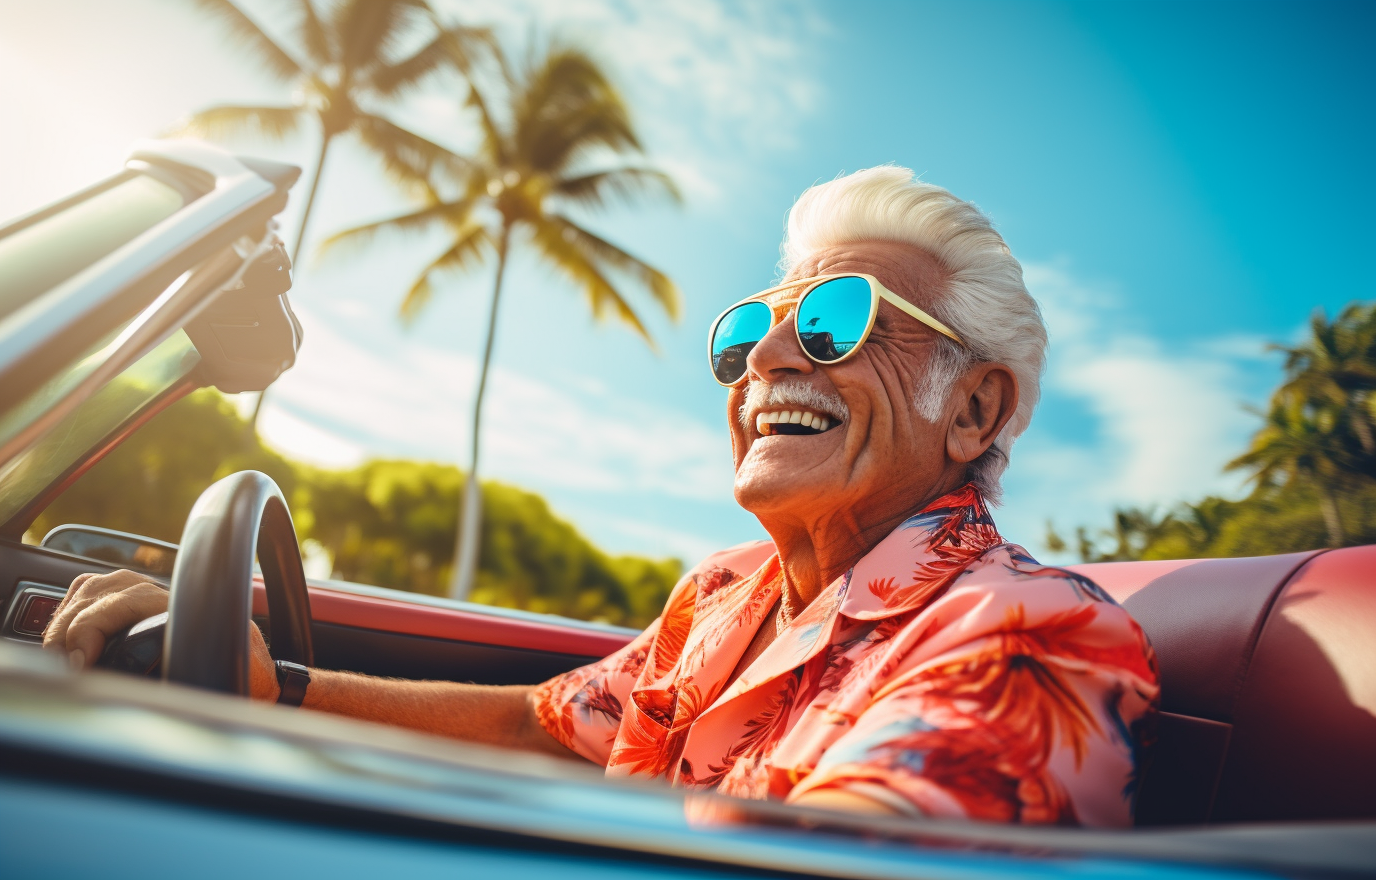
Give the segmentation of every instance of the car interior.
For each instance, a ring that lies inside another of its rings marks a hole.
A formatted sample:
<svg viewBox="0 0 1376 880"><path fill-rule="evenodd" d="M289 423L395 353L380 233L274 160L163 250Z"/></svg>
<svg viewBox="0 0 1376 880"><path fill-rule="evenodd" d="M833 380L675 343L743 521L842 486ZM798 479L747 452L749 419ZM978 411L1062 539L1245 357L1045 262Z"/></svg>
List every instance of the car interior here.
<svg viewBox="0 0 1376 880"><path fill-rule="evenodd" d="M1376 819L1376 545L1256 558L1097 563L1071 567L1100 584L1139 620L1155 648L1163 681L1155 756L1140 782L1137 821L1142 826ZM62 350L22 352L31 371L43 362L49 379L28 397L0 392L0 483L0 606L4 639L37 647L43 627L73 578L84 572L132 568L166 581L179 547L79 523L57 529L35 544L23 539L38 513L96 462L167 405L196 387L214 385L226 391L262 390L291 364L303 333L287 302L288 268L280 246L239 249L219 270L220 283L237 271L227 292L167 317L176 324L121 349L137 328L157 294L193 264L203 266L279 210L295 169L249 162L245 166L268 186L216 240L195 245L194 260L162 263L143 280L144 293L114 310L107 304L77 312ZM309 634L315 666L377 675L506 684L539 682L614 651L635 635L631 630L332 581L309 582ZM104 196L141 174L150 174L178 194L174 208L144 224L145 233L227 187L172 159L146 152L117 182L92 192ZM160 363L161 379L123 408L91 409L119 378ZM80 203L75 199L0 231L0 268L15 235ZM27 302L4 303L0 322L19 312L61 279L35 276ZM260 575L254 586L253 614L267 632L270 598ZM93 374L99 379L89 394L63 411L55 402ZM23 326L0 333L0 367L25 360L9 357ZM69 267L69 281L81 281L81 265L99 266L99 252ZM141 238L131 235L107 240L105 255ZM51 430L25 438L18 434L46 419ZM157 674L156 653L141 672Z"/></svg>
<svg viewBox="0 0 1376 880"><path fill-rule="evenodd" d="M1137 808L1138 825L1177 825L1331 819L1376 818L1376 641L1376 547L1365 546L1254 558L1097 563L1072 567L1101 584L1143 626L1156 652L1161 678L1161 708L1155 753L1141 783Z"/></svg>
<svg viewBox="0 0 1376 880"><path fill-rule="evenodd" d="M1155 649L1162 679L1162 701L1154 756L1140 784L1136 815L1140 826L1376 818L1376 636L1376 592L1369 583L1376 568L1376 547L1359 547L1257 558L1089 564L1072 568L1104 586L1144 627ZM631 631L498 610L466 608L456 602L314 580L309 587L316 665L377 675L501 684L536 683L616 650L633 636ZM43 547L0 542L0 593L6 605L5 637L34 643L72 577L90 570L111 570L110 564ZM260 584L255 595L255 617L266 621L266 600Z"/></svg>

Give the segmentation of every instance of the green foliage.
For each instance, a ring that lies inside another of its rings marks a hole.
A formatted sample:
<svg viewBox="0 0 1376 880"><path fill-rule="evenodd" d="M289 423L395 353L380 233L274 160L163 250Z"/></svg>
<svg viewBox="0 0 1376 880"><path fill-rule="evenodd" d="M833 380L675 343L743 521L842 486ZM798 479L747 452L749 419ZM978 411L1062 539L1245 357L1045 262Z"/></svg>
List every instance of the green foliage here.
<svg viewBox="0 0 1376 880"><path fill-rule="evenodd" d="M280 456L247 437L242 421L232 404L215 391L200 391L177 403L145 425L115 451L93 467L42 512L29 530L39 536L62 523L82 523L121 530L174 542L178 541L188 512L201 491L217 479L239 470L254 469L270 475L290 498L297 487L296 468Z"/></svg>
<svg viewBox="0 0 1376 880"><path fill-rule="evenodd" d="M1376 303L1351 303L1331 323L1321 311L1311 320L1311 339L1296 347L1271 346L1286 354L1286 377L1274 394L1248 449L1226 467L1250 471L1255 488L1249 497L1236 501L1213 497L1166 512L1128 508L1116 511L1113 527L1093 533L1081 526L1076 533L1079 554L1087 561L1247 556L1376 542L1376 392ZM1048 526L1047 546L1058 553L1067 543Z"/></svg>
<svg viewBox="0 0 1376 880"><path fill-rule="evenodd" d="M325 470L291 462L263 446L229 402L214 391L202 390L181 401L151 421L59 497L35 522L30 533L38 536L60 523L85 523L177 542L186 516L199 493L214 480L241 469L258 469L272 476L289 496L299 537L317 542L330 554L335 578L437 595L444 593L452 566L463 473L453 466L422 462L375 460L349 470ZM483 483L484 533L473 601L635 626L647 625L657 615L683 568L678 561L608 556L553 514L540 496L497 482Z"/></svg>
<svg viewBox="0 0 1376 880"><path fill-rule="evenodd" d="M1331 323L1320 310L1311 319L1311 340L1298 347L1272 346L1286 355L1287 379L1277 392L1277 397L1317 412L1327 413L1333 424L1332 430L1343 439L1348 468L1371 475L1376 474L1376 303L1350 303Z"/></svg>
<svg viewBox="0 0 1376 880"><path fill-rule="evenodd" d="M1081 526L1076 532L1078 555L1087 562L1151 559L1234 557L1286 553L1331 546L1319 493L1312 486L1299 484L1281 489L1255 493L1238 501L1211 496L1164 513L1131 508L1115 511L1115 527L1094 533ZM1376 483L1369 481L1349 487L1338 500L1341 518L1349 525L1343 546L1376 543ZM1051 532L1065 546L1065 540Z"/></svg>
<svg viewBox="0 0 1376 880"><path fill-rule="evenodd" d="M330 551L335 578L397 588L437 595L442 594L454 547L458 490L462 480L456 468L430 463L398 461L370 461L357 468L338 472L302 468L303 486L294 501L300 535L316 540Z"/></svg>

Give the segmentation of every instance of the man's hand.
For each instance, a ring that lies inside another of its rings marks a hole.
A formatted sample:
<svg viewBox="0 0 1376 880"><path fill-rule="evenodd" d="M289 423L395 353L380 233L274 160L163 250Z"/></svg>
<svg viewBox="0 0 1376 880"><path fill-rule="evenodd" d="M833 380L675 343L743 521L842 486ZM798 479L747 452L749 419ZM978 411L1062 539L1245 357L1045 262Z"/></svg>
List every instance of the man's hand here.
<svg viewBox="0 0 1376 880"><path fill-rule="evenodd" d="M73 669L83 669L92 666L99 657L110 636L168 608L168 591L162 587L148 581L146 576L127 570L121 570L108 574L81 574L74 580L66 596L58 606L44 633L43 646L48 649L66 652Z"/></svg>
<svg viewBox="0 0 1376 880"><path fill-rule="evenodd" d="M168 608L168 591L142 575L128 570L121 570L108 574L82 574L74 580L66 596L56 610L44 633L43 644L45 648L66 652L73 669L83 669L92 666L100 656L110 636ZM274 664L257 626L250 626L250 691L254 698L275 702L279 693Z"/></svg>
<svg viewBox="0 0 1376 880"><path fill-rule="evenodd" d="M583 760L557 741L540 724L531 703L531 686L486 686L440 681L403 681L314 668L303 706L307 708L483 743ZM84 574L77 577L44 633L44 648L66 652L74 669L83 669L95 664L111 635L168 609L168 591L137 573L123 570L104 575ZM250 626L250 693L255 700L276 701L279 695L275 666L258 626Z"/></svg>

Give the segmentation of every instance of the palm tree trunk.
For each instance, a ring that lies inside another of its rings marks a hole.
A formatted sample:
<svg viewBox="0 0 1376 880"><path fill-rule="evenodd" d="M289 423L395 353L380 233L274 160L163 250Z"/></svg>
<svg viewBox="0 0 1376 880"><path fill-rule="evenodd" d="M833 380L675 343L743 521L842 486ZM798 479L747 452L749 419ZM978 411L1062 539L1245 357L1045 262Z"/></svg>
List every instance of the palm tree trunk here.
<svg viewBox="0 0 1376 880"><path fill-rule="evenodd" d="M504 224L498 244L498 261L484 350L474 404L472 423L472 438L468 472L466 476L459 520L457 552L450 593L452 598L466 600L472 589L476 573L480 546L482 509L478 473L482 406L494 342L498 311L510 236L510 224Z"/></svg>
<svg viewBox="0 0 1376 880"><path fill-rule="evenodd" d="M1320 503L1328 533L1331 547L1337 548L1345 545L1345 532L1342 522L1336 494L1330 487L1320 487Z"/></svg>
<svg viewBox="0 0 1376 880"><path fill-rule="evenodd" d="M322 129L322 141L301 221L291 255L292 272L294 278L299 273L298 258L304 239L326 158L333 136ZM256 425L263 407L266 390L260 393L246 425L246 432L251 438L256 432Z"/></svg>
<svg viewBox="0 0 1376 880"><path fill-rule="evenodd" d="M304 240L327 155L330 146L334 135L322 127L322 141L310 188L307 197L303 214L291 255L293 272L297 272L298 257Z"/></svg>
<svg viewBox="0 0 1376 880"><path fill-rule="evenodd" d="M256 424L259 418L264 402L266 394L266 389L260 392L250 416L245 425L245 433L248 439L252 439L256 434Z"/></svg>
<svg viewBox="0 0 1376 880"><path fill-rule="evenodd" d="M1376 451L1376 440L1373 436L1371 425L1365 417L1365 394L1353 393L1349 405L1349 419L1361 445L1363 452L1369 455Z"/></svg>

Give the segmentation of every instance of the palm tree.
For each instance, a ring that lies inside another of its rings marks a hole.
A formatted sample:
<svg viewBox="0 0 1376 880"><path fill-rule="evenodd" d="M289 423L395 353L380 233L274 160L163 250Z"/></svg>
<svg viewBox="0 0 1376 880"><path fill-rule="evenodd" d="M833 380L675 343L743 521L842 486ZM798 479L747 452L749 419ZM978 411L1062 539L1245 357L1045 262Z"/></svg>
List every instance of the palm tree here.
<svg viewBox="0 0 1376 880"><path fill-rule="evenodd" d="M1376 457L1376 303L1353 302L1330 323L1321 309L1311 319L1312 339L1295 347L1271 346L1286 354L1287 380L1277 392L1335 412L1355 438L1368 467Z"/></svg>
<svg viewBox="0 0 1376 880"><path fill-rule="evenodd" d="M1339 485L1350 467L1349 452L1340 431L1340 422L1332 410L1308 406L1302 401L1277 393L1273 399L1264 424L1252 440L1249 450L1226 465L1229 470L1248 468L1254 471L1252 478L1260 486L1285 486L1297 482L1307 483L1317 490L1331 546L1342 547L1346 537L1339 507Z"/></svg>
<svg viewBox="0 0 1376 880"><path fill-rule="evenodd" d="M413 180L427 188L423 206L413 212L342 232L326 242L326 248L345 241L361 245L383 230L409 231L443 227L449 235L448 248L424 268L400 303L402 321L412 322L431 300L438 275L468 269L495 255L496 269L472 417L472 436L451 592L457 599L468 596L476 572L481 522L481 500L478 473L482 410L506 266L517 236L583 292L595 317L616 316L654 345L643 322L612 276L620 275L646 290L651 301L676 320L680 306L680 291L666 275L581 226L568 212L571 208L597 209L612 201L656 194L676 202L680 197L671 179L657 170L620 162L622 155L644 153L623 98L592 57L580 49L554 43L515 72L505 58L499 58L501 74L495 90L474 84L466 101L478 119L482 140L474 156L414 169ZM436 177L451 167L461 169L452 179L454 195L442 196Z"/></svg>
<svg viewBox="0 0 1376 880"><path fill-rule="evenodd" d="M1100 530L1096 537L1082 526L1077 528L1075 538L1078 552L1083 562L1098 562L1136 560L1143 558L1143 552L1161 539L1171 530L1178 526L1175 514L1168 512L1159 513L1154 508L1120 508L1115 510L1113 528ZM1053 552L1063 552L1069 545L1048 523L1047 547ZM1101 549L1104 539L1113 542L1110 550Z"/></svg>
<svg viewBox="0 0 1376 880"><path fill-rule="evenodd" d="M223 105L197 112L182 127L187 132L212 137L248 131L279 140L296 132L305 118L315 117L320 129L319 151L291 255L293 267L297 265L328 153L336 138L350 132L381 159L387 172L398 182L409 183L413 170L445 162L451 154L436 144L397 125L375 112L375 107L395 100L434 72L449 66L468 76L475 60L491 45L488 30L442 25L425 0L338 0L318 9L312 0L293 0L298 17L295 29L303 61L274 40L230 0L192 0L256 56L266 70L294 90L290 107ZM393 59L394 47L425 26L430 29L427 40L410 54ZM253 434L265 396L260 394L245 429Z"/></svg>
<svg viewBox="0 0 1376 880"><path fill-rule="evenodd" d="M376 112L377 107L393 101L436 71L451 66L466 75L491 39L486 30L441 24L426 0L338 0L318 9L312 0L295 0L295 34L301 58L274 40L230 0L192 0L256 56L265 70L294 90L290 106L219 105L193 114L182 127L188 132L213 137L250 131L277 140L296 132L304 120L313 117L320 128L320 148L292 252L293 265L297 262L329 151L336 138L347 133L355 135L400 180L412 169L443 161L450 155L442 147L397 125ZM423 28L429 28L428 38L408 56L393 58L395 47Z"/></svg>

